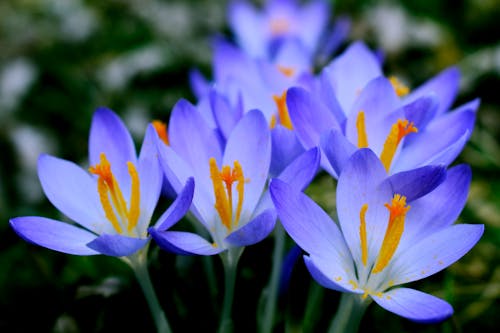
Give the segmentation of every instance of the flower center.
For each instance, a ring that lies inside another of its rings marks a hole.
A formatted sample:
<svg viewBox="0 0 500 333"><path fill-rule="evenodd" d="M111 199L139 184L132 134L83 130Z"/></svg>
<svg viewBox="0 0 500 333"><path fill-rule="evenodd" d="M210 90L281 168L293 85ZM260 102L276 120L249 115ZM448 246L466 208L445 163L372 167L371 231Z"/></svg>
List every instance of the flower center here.
<svg viewBox="0 0 500 333"><path fill-rule="evenodd" d="M374 274L381 272L386 268L393 256L398 246L403 233L406 214L410 208L410 206L406 205L406 197L399 194L395 194L391 202L384 205L389 211L389 219L388 224L380 250L376 261L371 272ZM364 204L360 210L360 228L359 228L361 252L361 259L363 266L367 266L368 252L367 235L365 218L368 207L368 204Z"/></svg>
<svg viewBox="0 0 500 333"><path fill-rule="evenodd" d="M167 145L169 145L169 140L168 136L167 127L166 123L163 122L158 120L155 120L151 122L158 135L161 140Z"/></svg>
<svg viewBox="0 0 500 333"><path fill-rule="evenodd" d="M230 231L238 225L241 214L244 197L244 183L249 180L245 180L242 168L238 160L234 161L234 166L232 169L229 165L224 166L219 171L215 158L210 158L209 162L210 170L210 176L212 180L215 198L215 204L214 206L218 213L223 225ZM236 183L237 199L236 210L233 215L233 183Z"/></svg>
<svg viewBox="0 0 500 333"><path fill-rule="evenodd" d="M286 101L287 92L285 90L281 96L273 95L273 98L276 104L277 108L277 114L274 114L271 119L270 128L274 128L278 122L285 127L293 131L293 126L290 117L287 106Z"/></svg>
<svg viewBox="0 0 500 333"><path fill-rule="evenodd" d="M414 126L413 122L409 122L405 119L398 119L396 123L393 124L389 133L384 143L380 158L387 172L388 172L397 149L402 139L411 133L417 133L418 129ZM364 148L368 147L368 139L366 131L365 116L364 111L359 111L356 121L356 125L358 137L358 148Z"/></svg>
<svg viewBox="0 0 500 333"><path fill-rule="evenodd" d="M140 213L140 186L139 177L136 168L132 162L127 162L128 171L131 178L131 189L129 203L129 207L127 207L127 203L116 179L111 170L111 166L104 153L100 153L100 163L90 167L89 172L98 176L97 185L97 189L101 203L106 217L120 235L126 230L129 235L136 225L137 225Z"/></svg>
<svg viewBox="0 0 500 333"><path fill-rule="evenodd" d="M394 76L392 76L388 78L390 82L393 87L394 90L399 97L403 97L407 95L410 91L410 89L396 77Z"/></svg>
<svg viewBox="0 0 500 333"><path fill-rule="evenodd" d="M282 17L272 18L269 24L271 33L274 36L279 36L288 33L290 30L290 22L285 18Z"/></svg>

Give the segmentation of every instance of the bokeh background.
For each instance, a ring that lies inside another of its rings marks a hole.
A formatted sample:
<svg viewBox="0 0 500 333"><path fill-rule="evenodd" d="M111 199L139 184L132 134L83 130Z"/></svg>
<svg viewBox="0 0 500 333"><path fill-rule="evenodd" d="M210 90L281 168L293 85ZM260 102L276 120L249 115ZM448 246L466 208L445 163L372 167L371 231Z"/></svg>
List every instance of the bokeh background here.
<svg viewBox="0 0 500 333"><path fill-rule="evenodd" d="M114 258L69 256L31 245L21 240L9 227L8 218L32 214L64 219L43 195L36 173L36 161L40 153L49 153L87 166L87 142L91 116L97 106L108 106L122 117L139 143L147 123L153 119L167 120L171 108L180 97L196 102L189 88L188 75L190 69L198 68L209 77L212 52L209 41L216 34L230 35L226 19L227 1L93 0L1 0L0 8L0 332L64 332L155 331L140 289L127 266ZM391 314L376 306L369 307L360 331L398 332L496 332L500 305L500 27L500 4L497 0L339 1L334 4L334 17L345 16L352 20L348 41L363 39L374 48L385 51L385 73L396 75L415 87L448 66L457 65L462 73L460 93L455 106L479 96L482 100L473 136L458 160L472 165L473 179L468 203L460 218L461 222L486 224L485 234L475 248L461 260L445 271L411 286L439 296L452 303L456 311L452 318L439 325L418 325ZM175 331L215 331L222 295L222 274L219 259L214 257L215 274L207 280L202 258L173 256L152 246L150 252L152 277L162 304ZM275 332L323 332L337 307L338 294L321 288L312 281L300 259L293 268L288 286L281 291ZM245 250L240 263L234 310L236 332L253 332L260 295L269 277L273 241L268 239ZM307 191L327 210L334 213L334 181L321 175Z"/></svg>

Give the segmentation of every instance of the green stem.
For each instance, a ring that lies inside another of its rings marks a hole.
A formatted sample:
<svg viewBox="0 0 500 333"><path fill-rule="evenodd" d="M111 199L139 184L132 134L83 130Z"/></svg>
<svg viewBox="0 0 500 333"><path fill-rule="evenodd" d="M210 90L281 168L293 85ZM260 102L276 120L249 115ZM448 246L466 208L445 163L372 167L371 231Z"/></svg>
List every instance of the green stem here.
<svg viewBox="0 0 500 333"><path fill-rule="evenodd" d="M158 333L170 333L172 332L166 317L161 307L153 287L148 270L146 257L147 247L137 253L127 258L127 262L129 263L133 270L149 306L151 314L153 316Z"/></svg>
<svg viewBox="0 0 500 333"><path fill-rule="evenodd" d="M273 252L273 257L271 277L270 278L269 283L266 289L267 293L266 301L263 314L263 318L260 324L260 332L265 333L269 333L272 331L274 323L274 317L276 309L277 298L283 258L285 241L285 233L282 225L278 223L275 229L275 242Z"/></svg>
<svg viewBox="0 0 500 333"><path fill-rule="evenodd" d="M225 286L224 297L221 315L218 332L221 333L231 333L233 329L233 324L231 315L232 305L234 297L234 293L237 269L237 265L242 252L244 248L233 248L221 253L224 270Z"/></svg>
<svg viewBox="0 0 500 333"><path fill-rule="evenodd" d="M342 293L340 303L336 314L331 324L328 333L353 333L357 332L362 318L366 309L370 302L370 299L363 299L361 295L349 293Z"/></svg>

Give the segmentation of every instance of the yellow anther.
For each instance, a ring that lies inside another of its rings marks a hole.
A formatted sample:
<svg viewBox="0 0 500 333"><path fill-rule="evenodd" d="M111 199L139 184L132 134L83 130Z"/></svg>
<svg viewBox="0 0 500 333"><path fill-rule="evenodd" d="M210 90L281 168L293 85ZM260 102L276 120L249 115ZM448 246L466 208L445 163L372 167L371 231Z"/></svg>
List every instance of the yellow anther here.
<svg viewBox="0 0 500 333"><path fill-rule="evenodd" d="M399 244L404 229L404 225L406 214L410 207L406 205L406 197L398 194L395 194L390 204L386 202L385 206L389 211L389 219L386 231L378 257L372 272L374 274L381 272L389 263L395 252Z"/></svg>
<svg viewBox="0 0 500 333"><path fill-rule="evenodd" d="M396 77L395 76L391 76L390 78L389 76L389 80L392 85L394 90L399 97L403 97L407 95L409 92L411 90Z"/></svg>
<svg viewBox="0 0 500 333"><path fill-rule="evenodd" d="M367 237L366 226L366 218L365 220L367 210L368 208L368 204L364 204L361 208L360 213L360 227L359 231L360 235L361 251L361 257L363 265L366 266L367 262L368 254Z"/></svg>
<svg viewBox="0 0 500 333"><path fill-rule="evenodd" d="M122 192L118 183L111 170L111 166L104 153L100 154L100 163L89 168L89 172L98 176L97 185L98 194L106 217L110 222L119 234L123 234L123 230L126 228L129 234L137 225L140 213L140 183L138 174L133 162L127 162L128 171L131 178L131 193L129 202L130 206L128 209Z"/></svg>
<svg viewBox="0 0 500 333"><path fill-rule="evenodd" d="M164 122L157 120L155 120L151 122L156 131L160 139L167 145L169 145L169 140L168 135L167 126Z"/></svg>
<svg viewBox="0 0 500 333"><path fill-rule="evenodd" d="M285 127L291 130L293 129L293 127L289 114L286 102L286 97L287 95L286 90L281 96L273 95L273 98L276 104L279 122ZM273 128L273 124L273 120L271 120L271 128ZM275 120L274 124L276 124Z"/></svg>
<svg viewBox="0 0 500 333"><path fill-rule="evenodd" d="M284 76L289 77L293 77L293 76L295 73L295 69L293 67L289 67L278 65L277 67L278 69Z"/></svg>
<svg viewBox="0 0 500 333"><path fill-rule="evenodd" d="M209 162L210 170L210 176L212 180L214 190L215 202L214 206L218 213L222 223L228 230L231 230L238 225L241 214L244 197L244 188L245 180L242 168L238 161L234 161L234 167L225 166L219 171L215 158L210 158ZM233 201L232 184L237 182L236 187L238 198L235 215L233 216Z"/></svg>
<svg viewBox="0 0 500 333"><path fill-rule="evenodd" d="M368 140L366 131L365 116L364 111L359 111L356 121L356 125L358 137L358 148L367 148L368 146Z"/></svg>
<svg viewBox="0 0 500 333"><path fill-rule="evenodd" d="M384 143L383 149L380 158L387 172L389 171L393 158L400 143L403 138L409 134L418 132L418 130L413 124L413 122L409 123L408 120L403 120L399 119L396 123L392 125L391 130Z"/></svg>

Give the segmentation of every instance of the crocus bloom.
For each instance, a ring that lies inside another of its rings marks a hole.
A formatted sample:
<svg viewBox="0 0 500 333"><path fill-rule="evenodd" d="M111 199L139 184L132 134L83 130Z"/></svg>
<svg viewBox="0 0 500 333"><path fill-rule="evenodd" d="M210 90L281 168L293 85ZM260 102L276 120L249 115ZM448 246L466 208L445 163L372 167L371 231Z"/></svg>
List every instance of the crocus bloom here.
<svg viewBox="0 0 500 333"><path fill-rule="evenodd" d="M254 7L248 1L232 1L228 13L229 24L234 33L239 46L247 53L253 57L268 58L272 51L273 45L283 39L294 38L300 41L307 49L310 54L314 53L318 47L319 42L327 27L330 9L326 1L320 0L311 1L306 4L299 4L294 0L271 0L266 2L265 6L260 10Z"/></svg>
<svg viewBox="0 0 500 333"><path fill-rule="evenodd" d="M369 147L381 158L388 173L393 173L431 164L450 164L461 151L471 134L479 101L474 100L459 107L451 112L447 112L457 92L458 86L458 72L453 68L446 70L409 94L407 88L395 78L386 78L381 76L380 65L374 55L362 44L358 42L353 45L321 74L314 89L310 91L300 88L292 88L287 93L287 103L290 119L299 139L305 148L321 145L326 158L322 160L322 165L332 176L337 176L342 169L344 163L357 148ZM342 68L354 68L353 72L347 72Z"/></svg>
<svg viewBox="0 0 500 333"><path fill-rule="evenodd" d="M151 228L150 233L160 247L174 252L188 254L213 255L235 247L240 247L253 244L265 238L273 229L275 221L275 211L270 200L266 200L265 187L269 174L271 151L270 129L261 112L257 110L247 112L235 126L225 144L221 144L217 131L209 127L199 112L188 101L180 100L171 112L169 131L170 147L158 140L158 149L163 168L170 183L176 191L180 191L182 185L188 177L193 177L196 183L191 212L209 233L211 240L209 241L194 233L178 231L169 231L164 228ZM309 162L295 165L298 175L288 169L286 178L295 178L303 186L311 180L316 170L309 172L319 160L318 152L311 152Z"/></svg>
<svg viewBox="0 0 500 333"><path fill-rule="evenodd" d="M444 182L444 169L439 167L427 167L406 172L404 177L395 175L388 177L383 165L374 153L368 149L359 149L349 160L339 178L336 196L339 226L317 205L305 195L279 180L273 180L270 186L271 195L279 216L287 232L308 254L304 256L305 263L314 279L324 287L357 295L361 301L374 301L389 311L418 322L431 322L445 319L454 311L447 302L425 293L399 286L404 283L419 280L442 270L463 256L476 244L483 232L485 226L464 224L452 225L465 204L471 175L469 167L462 165L450 169Z"/></svg>
<svg viewBox="0 0 500 333"><path fill-rule="evenodd" d="M65 215L76 222L79 226L47 218L33 216L12 218L10 222L15 231L27 241L61 252L78 255L89 255L102 254L120 257L131 256L146 245L150 239L147 233L151 218L159 197L162 185L162 174L153 139L157 134L152 126L148 127L139 157L138 157L130 134L118 116L108 109L100 108L95 112L92 122L89 141L89 155L90 167L86 171L71 162L47 155L40 156L38 163L38 172L43 190L50 201ZM170 208L158 221L159 225L171 225L179 220L189 209L194 187L193 181L186 179L186 185Z"/></svg>

